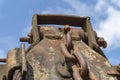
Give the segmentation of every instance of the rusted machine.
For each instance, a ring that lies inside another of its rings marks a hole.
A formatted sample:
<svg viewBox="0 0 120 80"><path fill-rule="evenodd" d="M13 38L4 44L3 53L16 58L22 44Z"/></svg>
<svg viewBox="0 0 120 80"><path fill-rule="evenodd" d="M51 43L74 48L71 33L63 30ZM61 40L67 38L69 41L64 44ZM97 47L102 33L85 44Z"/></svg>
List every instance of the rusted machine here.
<svg viewBox="0 0 120 80"><path fill-rule="evenodd" d="M27 48L25 48L25 44L21 44L20 48L15 48L9 51L6 59L0 59L0 62L4 62L7 64L0 64L0 79L3 80L120 80L120 66L112 66L102 51L100 47L106 48L107 44L103 37L98 37L97 34L92 28L89 17L70 16L66 15L55 15L39 14L35 14L32 19L32 27L31 31L26 38L20 38L21 43L22 42L27 42L31 45ZM56 26L58 25L61 27L53 27L51 26Z"/></svg>

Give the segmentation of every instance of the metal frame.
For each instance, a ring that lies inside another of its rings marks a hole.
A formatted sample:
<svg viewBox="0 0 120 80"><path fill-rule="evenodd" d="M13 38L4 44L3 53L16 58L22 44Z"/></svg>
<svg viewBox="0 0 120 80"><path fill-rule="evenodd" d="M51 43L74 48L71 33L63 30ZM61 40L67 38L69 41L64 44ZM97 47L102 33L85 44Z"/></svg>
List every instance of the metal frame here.
<svg viewBox="0 0 120 80"><path fill-rule="evenodd" d="M88 37L88 43L89 47L93 48L94 46L98 46L96 42L95 37L93 33L93 29L92 29L90 21L90 17L86 17L74 16L63 15L59 15L45 14L35 14L34 16L33 14L32 23L32 28L33 42L40 41L40 38L38 25L49 24L53 24L66 25L66 24L70 26L81 27L85 30L83 31L85 31L89 34Z"/></svg>

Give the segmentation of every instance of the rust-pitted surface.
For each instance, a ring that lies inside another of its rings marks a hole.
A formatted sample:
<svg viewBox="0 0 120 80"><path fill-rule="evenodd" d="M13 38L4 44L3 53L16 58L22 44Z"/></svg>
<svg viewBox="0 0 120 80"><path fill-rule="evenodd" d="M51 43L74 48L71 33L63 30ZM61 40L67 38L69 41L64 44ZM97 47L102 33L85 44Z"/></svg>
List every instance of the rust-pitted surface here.
<svg viewBox="0 0 120 80"><path fill-rule="evenodd" d="M87 18L89 19L91 17L84 17L76 16L72 16L68 15L70 16L66 15L59 15L45 14L34 14L37 15L37 19L38 19L37 23L40 25L41 24L55 24L64 25L69 24L71 26L83 26L84 24L82 23L85 23Z"/></svg>
<svg viewBox="0 0 120 80"><path fill-rule="evenodd" d="M21 54L19 52L19 48L13 48L15 49L11 49L8 53L7 58L7 64L8 70L17 64L20 64L21 60Z"/></svg>
<svg viewBox="0 0 120 80"><path fill-rule="evenodd" d="M31 73L35 74L27 79L29 80L33 80L32 79L33 76L35 80L41 79L42 80L65 80L61 78L60 77L58 74L56 69L57 65L61 63L62 64L64 64L64 60L65 60L63 55L62 54L60 50L60 46L59 43L61 43L57 40L50 40L44 39L44 40L37 44L33 49L28 52L30 53L27 53L27 59L29 64L28 68L30 68L34 71L32 72L33 71L28 72L28 75L32 75Z"/></svg>
<svg viewBox="0 0 120 80"><path fill-rule="evenodd" d="M55 28L49 27L51 28L46 27L42 27L40 28L41 32L41 33L45 33L42 35L44 36L43 40L42 40L27 53L27 60L29 65L28 68L29 72L28 70L28 75L26 75L31 77L27 77L28 79L26 80L33 80L31 79L38 80L38 79L45 80L71 80L71 76L69 72L67 72L67 68L64 62L65 62L65 58L62 53L61 51L60 44L63 41L56 39L49 39L45 38L45 36L43 35L48 34L58 34L62 33L57 29L59 28ZM66 72L67 74L64 75L65 74L63 73L63 75L61 73L61 75L67 77L66 79L65 77L65 79L60 76L59 73L62 72ZM63 68L63 71L62 70L62 69L61 70L60 72L60 70L59 68L61 68ZM61 66L58 66L59 65ZM63 65L65 66L62 66ZM66 71L65 70L66 68Z"/></svg>
<svg viewBox="0 0 120 80"><path fill-rule="evenodd" d="M65 60L65 56L63 54L61 50L62 50L60 46L61 43L64 43L62 30L57 29L59 28L46 27L42 27L41 26L40 31L43 35L43 39L36 45L30 50L29 50L27 54L28 68L27 80L40 80L38 79L45 80L72 80L71 72L68 69L68 68L67 64ZM91 79L106 80L117 80L116 77L111 76L107 74L110 70L111 73L111 69L110 68L111 66L107 59L103 57L103 56L96 52L86 45L83 41L79 39L80 40L73 40L73 45L77 47L83 55L85 60L87 61L89 72L90 70L90 76L92 76ZM48 34L56 34L60 36L62 38L58 39L55 38L51 39L44 36ZM72 36L73 36L79 33L77 31L76 29L76 32L71 32L73 33ZM77 35L77 36L78 37L80 35ZM74 29L71 30L74 31ZM61 68L63 69L60 69ZM114 70L113 71L114 73Z"/></svg>
<svg viewBox="0 0 120 80"><path fill-rule="evenodd" d="M6 58L0 58L0 62L4 62L5 63L6 62Z"/></svg>
<svg viewBox="0 0 120 80"><path fill-rule="evenodd" d="M84 55L87 62L88 62L89 68L97 77L99 80L117 80L116 77L110 76L106 73L111 72L110 66L111 68L111 66L107 59L100 55L98 53L91 49L87 46L81 41L79 41L74 43L74 44L79 47L79 49L83 54Z"/></svg>

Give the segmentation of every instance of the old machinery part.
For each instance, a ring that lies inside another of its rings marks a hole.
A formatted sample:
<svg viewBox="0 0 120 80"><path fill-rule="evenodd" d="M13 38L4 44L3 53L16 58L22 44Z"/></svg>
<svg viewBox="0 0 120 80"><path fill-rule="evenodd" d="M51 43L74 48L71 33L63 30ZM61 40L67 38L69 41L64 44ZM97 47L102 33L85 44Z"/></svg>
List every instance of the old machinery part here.
<svg viewBox="0 0 120 80"><path fill-rule="evenodd" d="M107 47L107 43L104 39L103 37L98 37L98 38L97 42L100 47L106 48Z"/></svg>
<svg viewBox="0 0 120 80"><path fill-rule="evenodd" d="M27 64L26 59L25 48L25 44L21 44L21 48L22 60L22 80L25 80L26 75L27 71Z"/></svg>
<svg viewBox="0 0 120 80"><path fill-rule="evenodd" d="M83 80L82 77L81 77L79 72L80 70L76 65L72 65L73 74L74 80Z"/></svg>
<svg viewBox="0 0 120 80"><path fill-rule="evenodd" d="M70 32L70 31L69 27L70 28L67 24L67 29L65 25L64 32L66 32L64 35L64 40L66 44L66 47L62 42L61 44L61 48L65 57L68 58L72 66L71 67L71 68L73 72L73 76L74 80L83 80L87 77L85 76L88 76L88 68L87 64L82 55L75 45L73 45ZM73 53L70 52L73 51ZM78 65L79 63L79 67Z"/></svg>
<svg viewBox="0 0 120 80"><path fill-rule="evenodd" d="M107 43L104 39L103 37L99 37L95 31L92 28L89 17L75 17L71 16L55 15L41 15L37 14L33 16L32 21L32 28L29 34L25 37L20 38L21 43L22 42L27 42L31 45L26 49L25 48L25 44L21 44L20 48L15 48L9 51L8 54L7 58L0 58L0 62L5 62L5 70L3 69L4 65L0 65L4 72L0 71L5 74L1 74L0 79L2 76L2 80L40 80L70 80L120 80L120 65L116 66L111 66L111 65L106 57L102 51L100 47L106 48L107 47ZM64 28L59 28L51 26L46 26L47 24L58 25L64 25ZM78 28L73 28L73 27L77 27Z"/></svg>
<svg viewBox="0 0 120 80"><path fill-rule="evenodd" d="M33 42L32 38L29 37L25 38L27 37L22 37L21 39L20 37L20 42L24 42L33 43Z"/></svg>
<svg viewBox="0 0 120 80"><path fill-rule="evenodd" d="M0 58L0 62L2 62L6 63L6 58Z"/></svg>

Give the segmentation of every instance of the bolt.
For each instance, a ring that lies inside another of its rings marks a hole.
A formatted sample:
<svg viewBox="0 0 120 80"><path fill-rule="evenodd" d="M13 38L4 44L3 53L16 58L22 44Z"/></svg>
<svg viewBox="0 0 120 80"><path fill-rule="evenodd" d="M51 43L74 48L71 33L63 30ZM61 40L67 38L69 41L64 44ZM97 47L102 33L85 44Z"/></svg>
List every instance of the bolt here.
<svg viewBox="0 0 120 80"><path fill-rule="evenodd" d="M20 37L20 42L25 42L32 43L33 42L32 38L26 37L28 38L23 37L21 39Z"/></svg>
<svg viewBox="0 0 120 80"><path fill-rule="evenodd" d="M100 47L106 48L107 47L107 43L104 39L103 37L98 37L98 38L97 42Z"/></svg>
<svg viewBox="0 0 120 80"><path fill-rule="evenodd" d="M64 28L64 32L66 33L71 30L70 26L69 25L65 25Z"/></svg>
<svg viewBox="0 0 120 80"><path fill-rule="evenodd" d="M21 39L20 37L20 42L28 42L29 40L29 38L22 37Z"/></svg>

